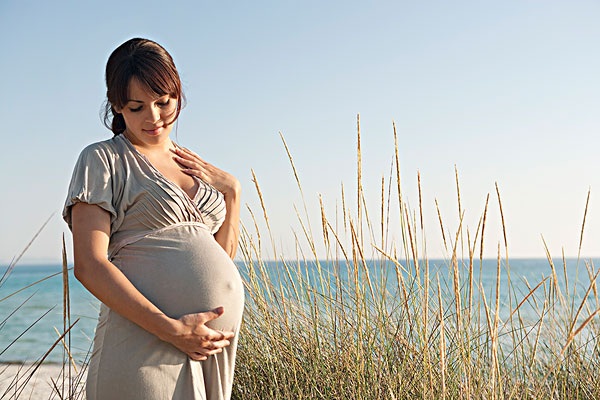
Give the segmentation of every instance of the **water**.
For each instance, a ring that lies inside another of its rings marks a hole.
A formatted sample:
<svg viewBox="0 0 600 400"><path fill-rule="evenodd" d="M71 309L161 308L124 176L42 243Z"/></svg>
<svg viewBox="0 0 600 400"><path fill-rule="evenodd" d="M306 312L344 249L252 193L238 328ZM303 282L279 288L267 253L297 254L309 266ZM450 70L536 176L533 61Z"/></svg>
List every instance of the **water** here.
<svg viewBox="0 0 600 400"><path fill-rule="evenodd" d="M0 314L0 354L0 362L10 362L37 361L52 346L59 337L54 328L63 333L63 283L60 265L34 266L23 266L17 265L0 289ZM71 323L80 318L71 331L71 352L76 361L81 362L88 355L99 309L99 302L73 277L72 270L70 274ZM46 361L60 363L63 358L63 347L60 343L46 359ZM48 277L48 279L5 299L5 297L31 284ZM25 332L16 342L6 349L15 338ZM1 268L0 274L4 273L5 268Z"/></svg>
<svg viewBox="0 0 600 400"><path fill-rule="evenodd" d="M63 327L63 285L60 265L34 266L22 266L18 265L0 289L0 362L12 362L37 361L54 343L58 337L55 327L62 333ZM73 276L71 271L70 275L71 323L80 318L71 331L71 352L76 362L81 362L87 358L91 350L91 342L97 319L99 303ZM528 283L531 288L552 273L547 259L516 259L510 261L511 284L517 299L521 299L529 292ZM589 277L583 261L577 266L577 261L570 258L567 262L567 276L571 293L571 298L580 299L589 284ZM496 281L496 260L485 260L481 267L478 261L474 267L474 279L476 286L480 281L489 304L494 297ZM432 279L432 289L438 284L434 276L439 276L442 286L451 289L452 275L447 261L430 260L430 275ZM508 293L502 289L507 287L508 275L504 263L501 272L500 318L509 314ZM369 265L371 279L381 280L381 271L385 270L389 278L390 285L395 285L395 268L390 267L390 262L385 269L376 261ZM342 277L347 274L347 268L343 263L335 265L322 262L325 273L336 271ZM59 363L64 359L60 343L47 357L47 361ZM316 278L314 263L300 266L304 275ZM563 293L566 285L562 267L562 260L557 265L558 280ZM276 263L266 263L272 277L276 279L278 267ZM58 274L49 278L8 298L6 297L30 284L53 275ZM240 264L241 275L246 275L246 267ZM463 264L461 275L465 285L465 267ZM600 260L592 260L594 265L600 265ZM11 342L21 334L17 341L10 346ZM446 291L451 297L451 290ZM0 274L5 271L2 267Z"/></svg>

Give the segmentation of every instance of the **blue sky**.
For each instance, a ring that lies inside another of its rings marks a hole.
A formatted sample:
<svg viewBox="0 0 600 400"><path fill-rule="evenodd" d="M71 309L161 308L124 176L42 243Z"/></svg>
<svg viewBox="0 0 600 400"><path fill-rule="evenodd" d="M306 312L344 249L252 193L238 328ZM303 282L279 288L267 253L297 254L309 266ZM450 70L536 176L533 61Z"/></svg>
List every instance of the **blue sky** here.
<svg viewBox="0 0 600 400"><path fill-rule="evenodd" d="M295 257L294 233L302 232L293 208L303 206L278 132L282 132L293 154L315 230L319 226L318 197L320 193L333 219L342 181L347 194L355 191L356 116L360 113L366 198L372 215L378 213L381 177L388 177L393 154L392 120L397 124L404 194L412 209L418 208L417 171L421 174L428 255L436 258L444 255L435 205L436 198L449 233L458 227L454 167L459 171L465 224L473 233L484 207L486 195L490 193L485 255L494 257L501 236L495 182L500 188L511 256L544 257L542 234L554 256L576 255L587 192L592 188L582 251L585 256L600 256L599 166L600 102L600 24L600 4L596 1L506 1L500 2L444 1L276 1L234 2L182 1L176 6L162 2L39 2L7 0L0 3L1 80L4 93L0 116L5 132L0 168L4 185L0 199L0 262L6 264L23 249L44 221L54 214L22 262L52 262L60 259L62 232L69 233L59 214L75 159L84 145L111 137L98 118L104 97L103 70L108 55L119 44L134 36L149 37L164 45L175 57L189 102L180 119L176 140L239 177L244 189L244 202L260 214L250 172L254 169L266 200L274 234L284 256ZM249 214L244 210L243 220L250 225Z"/></svg>

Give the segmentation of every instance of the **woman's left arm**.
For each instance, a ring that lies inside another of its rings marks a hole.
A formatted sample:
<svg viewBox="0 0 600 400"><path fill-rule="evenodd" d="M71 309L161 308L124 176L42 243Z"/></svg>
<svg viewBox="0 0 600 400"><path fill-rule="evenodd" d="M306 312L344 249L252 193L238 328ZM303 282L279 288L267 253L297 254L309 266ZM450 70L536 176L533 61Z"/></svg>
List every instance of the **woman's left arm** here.
<svg viewBox="0 0 600 400"><path fill-rule="evenodd" d="M224 196L226 208L226 218L218 231L214 235L215 239L232 259L235 257L237 249L240 231L240 206L241 186L238 180L232 175L224 171L205 161L189 149L176 147L174 158L179 164L185 167L183 170L187 174L196 176L214 187L221 192Z"/></svg>
<svg viewBox="0 0 600 400"><path fill-rule="evenodd" d="M240 196L241 192L239 183L238 181L237 189L229 193L224 193L225 202L227 211L225 220L214 236L216 240L232 259L234 258L237 250L240 231L239 227L240 221Z"/></svg>

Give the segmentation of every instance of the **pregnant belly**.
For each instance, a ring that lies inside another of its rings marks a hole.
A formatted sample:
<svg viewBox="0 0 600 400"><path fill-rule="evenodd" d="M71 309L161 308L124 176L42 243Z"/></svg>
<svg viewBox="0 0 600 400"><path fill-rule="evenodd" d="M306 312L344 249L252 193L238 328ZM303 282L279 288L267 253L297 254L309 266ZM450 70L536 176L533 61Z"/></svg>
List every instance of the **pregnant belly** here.
<svg viewBox="0 0 600 400"><path fill-rule="evenodd" d="M239 326L243 310L244 298L243 284L237 268L231 259L207 230L199 226L187 226L174 227L146 237L121 249L112 259L113 263L118 266L139 291L167 315L177 318L185 314L207 311L222 305L225 311L223 315L208 325L216 329L234 330Z"/></svg>

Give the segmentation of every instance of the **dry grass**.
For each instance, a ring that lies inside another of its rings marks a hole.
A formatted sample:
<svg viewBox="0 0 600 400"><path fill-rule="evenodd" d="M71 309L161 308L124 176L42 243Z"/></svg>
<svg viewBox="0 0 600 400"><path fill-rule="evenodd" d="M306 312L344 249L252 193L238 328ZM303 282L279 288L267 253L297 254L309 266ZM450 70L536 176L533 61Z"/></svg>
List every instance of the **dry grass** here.
<svg viewBox="0 0 600 400"><path fill-rule="evenodd" d="M71 343L70 332L80 319L78 319L71 323L70 310L69 279L69 269L67 265L66 249L63 236L62 262L63 294L63 327L62 332L55 328L58 339L47 349L40 349L43 353L34 363L20 366L15 374L9 377L9 382L0 394L0 399L9 399L28 398L31 392L32 387L37 384L37 373L51 353L62 347L63 357L62 367L58 375L50 378L52 390L49 398L56 399L83 399L83 379L85 372L85 367L78 369L71 355ZM24 334L43 319L52 309L51 308L36 319L16 338L5 348L0 350L0 356ZM0 289L9 277L16 264L30 244L9 266L0 282ZM0 304L6 299L19 293L25 289L36 285L56 275L55 274L39 280L0 299ZM0 325L0 332L4 326L21 306L31 298L31 296L24 300L16 310L12 311ZM6 367L0 370L0 376L10 369ZM36 234L34 239L48 222L47 220Z"/></svg>
<svg viewBox="0 0 600 400"><path fill-rule="evenodd" d="M448 252L448 262L433 272L427 256L420 182L418 173L419 202L417 212L410 210L403 198L395 128L395 175L381 181L381 204L376 208L367 208L363 190L360 126L358 122L356 214L349 210L343 187L341 193L342 208L331 218L325 213L324 200L319 197L321 238L314 237L308 212L297 216L301 232L297 237L298 258L281 257L268 263L260 239L269 235L274 254L278 254L268 222L268 211L257 178L253 175L267 232L261 232L255 218L251 227L243 226L241 250L247 275L247 306L241 339L234 391L235 399L456 399L587 399L600 398L598 335L597 272L592 263L586 263L588 280L568 283L564 255L563 260L564 279L560 280L549 253L549 275L521 290L511 276L508 247L500 190L496 183L496 195L501 221L503 242L498 243L495 286L491 298L487 298L481 279L484 237L490 197L486 197L484 209L474 233L463 227L464 210L461 203L458 171L455 169L459 220L457 230L448 237L442 216L437 208L443 242ZM400 227L402 240L398 243L387 241L392 223ZM284 142L296 181L304 202L301 182L288 147ZM391 221L389 210L398 207L399 221ZM321 239L325 250L317 251L314 243ZM368 212L379 211L380 215L373 219ZM589 199L589 194L581 234L582 238ZM478 275L474 268L478 263L481 267Z"/></svg>

